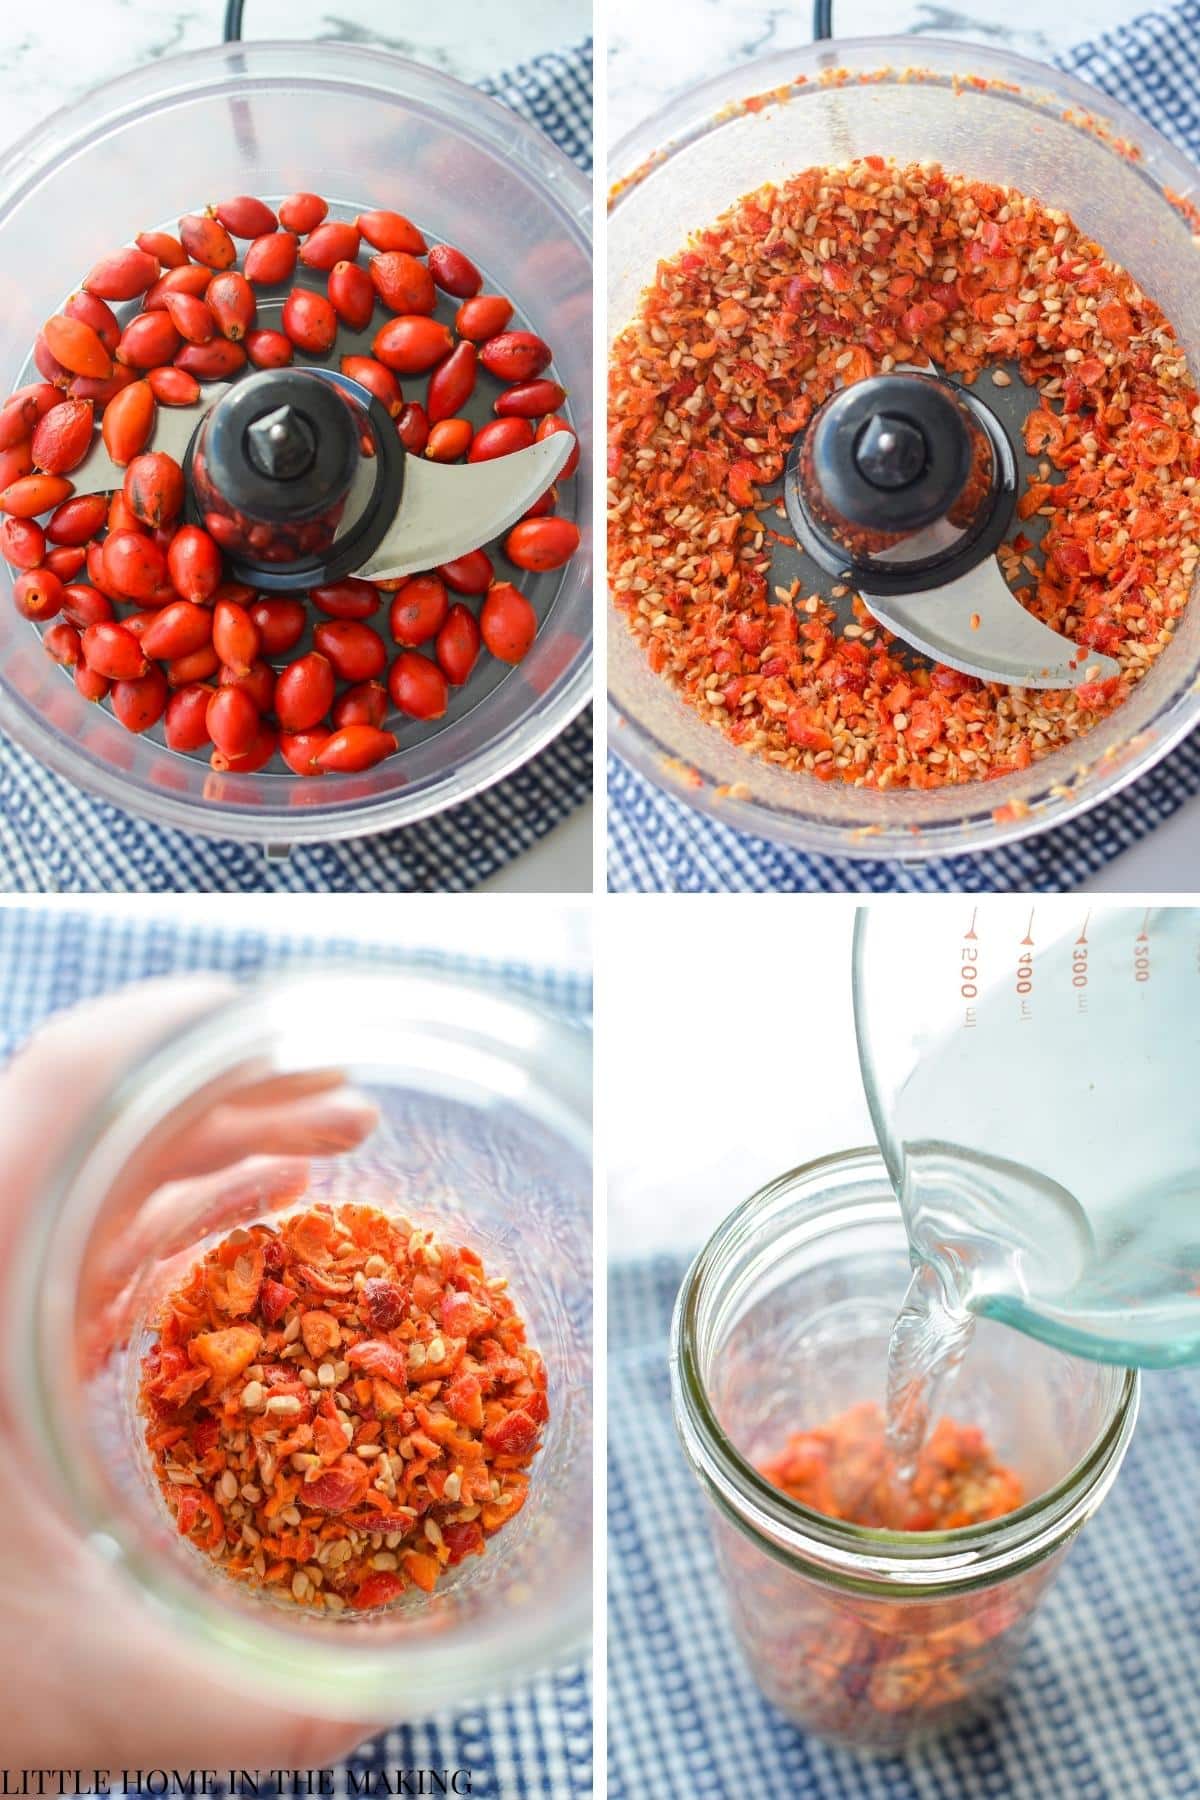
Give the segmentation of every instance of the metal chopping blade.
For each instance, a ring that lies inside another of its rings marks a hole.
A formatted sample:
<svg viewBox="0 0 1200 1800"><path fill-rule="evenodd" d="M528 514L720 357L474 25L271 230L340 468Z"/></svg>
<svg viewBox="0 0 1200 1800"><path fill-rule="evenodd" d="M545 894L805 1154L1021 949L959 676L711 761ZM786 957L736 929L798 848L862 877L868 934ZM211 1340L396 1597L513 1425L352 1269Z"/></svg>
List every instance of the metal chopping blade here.
<svg viewBox="0 0 1200 1800"><path fill-rule="evenodd" d="M191 406L175 407L157 406L153 430L145 449L165 453L181 464L194 434L201 422L229 390L230 383L214 383L205 386L200 400ZM97 430L87 457L70 475L76 494L109 492L122 487L126 469L112 460Z"/></svg>
<svg viewBox="0 0 1200 1800"><path fill-rule="evenodd" d="M1077 644L1035 618L1011 592L993 555L955 580L921 594L885 597L862 593L862 599L881 624L936 661L984 681L1029 688L1064 689L1116 675L1121 667L1116 661Z"/></svg>
<svg viewBox="0 0 1200 1800"><path fill-rule="evenodd" d="M356 573L368 579L390 579L437 567L482 546L514 526L553 483L575 447L573 435L559 431L522 451L473 464L443 464L411 456L406 461L404 497L399 511L383 542Z"/></svg>
<svg viewBox="0 0 1200 1800"><path fill-rule="evenodd" d="M985 682L1035 689L1067 689L1118 675L1120 664L1051 629L1028 611L1009 588L994 554L987 554L971 568L937 586L904 595L881 595L869 592L869 581L860 585L851 571L841 581L853 586L878 622L925 656ZM1023 450L1023 425L1029 410L1039 403L1036 391L1024 382L1018 369L1009 363L1007 378L977 396L1009 442L1019 489L1023 477L1033 472L1036 460ZM919 540L893 552L898 567L907 558L948 548L955 534L943 520L922 532ZM927 376L938 371L913 364L899 364L894 372ZM1037 521L1027 521L1022 528L1030 533Z"/></svg>
<svg viewBox="0 0 1200 1800"><path fill-rule="evenodd" d="M381 544L354 573L373 580L394 579L440 566L483 546L515 525L554 482L576 446L573 434L559 431L521 451L473 464L442 464L411 455L406 459L402 503ZM200 401L190 407L158 407L152 438L145 448L167 453L181 464L197 427L229 389L229 383L207 385ZM122 486L126 470L111 459L98 432L89 454L71 476L76 494L114 491ZM344 530L356 523L369 501L373 481L371 459L361 459L340 527Z"/></svg>

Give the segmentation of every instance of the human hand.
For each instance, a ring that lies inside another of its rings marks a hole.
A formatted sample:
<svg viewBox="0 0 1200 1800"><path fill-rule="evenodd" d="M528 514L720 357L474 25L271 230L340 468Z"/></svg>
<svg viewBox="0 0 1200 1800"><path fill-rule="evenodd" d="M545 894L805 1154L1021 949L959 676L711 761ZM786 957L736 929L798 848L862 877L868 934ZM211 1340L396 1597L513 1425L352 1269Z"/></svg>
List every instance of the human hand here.
<svg viewBox="0 0 1200 1800"><path fill-rule="evenodd" d="M0 1394L0 1629L8 1646L3 1761L10 1766L303 1768L335 1761L361 1741L371 1726L302 1717L219 1680L201 1653L161 1619L59 1512L21 1435L13 1396ZM253 1082L215 1108L172 1147L171 1168L147 1166L133 1183L104 1246L104 1285L112 1300L101 1318L108 1345L121 1340L137 1272L148 1258L187 1250L198 1217L207 1231L286 1203L306 1190L308 1155L352 1148L372 1130L375 1112L332 1071ZM18 1241L63 1138L85 1118L112 1081L158 1042L226 1002L236 990L222 978L193 977L138 984L60 1015L35 1034L0 1077L0 1270L11 1270ZM211 1200L219 1188L223 1212L214 1220Z"/></svg>

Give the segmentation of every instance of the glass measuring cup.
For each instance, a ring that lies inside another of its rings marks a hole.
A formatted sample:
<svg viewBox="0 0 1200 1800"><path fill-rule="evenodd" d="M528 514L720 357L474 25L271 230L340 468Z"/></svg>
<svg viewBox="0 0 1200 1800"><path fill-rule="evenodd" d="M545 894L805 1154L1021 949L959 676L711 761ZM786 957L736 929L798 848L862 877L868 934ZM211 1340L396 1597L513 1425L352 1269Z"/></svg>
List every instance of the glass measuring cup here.
<svg viewBox="0 0 1200 1800"><path fill-rule="evenodd" d="M1030 1499L1018 1511L983 1524L949 1531L899 1532L869 1529L814 1513L768 1482L757 1470L796 1429L815 1425L879 1391L889 1332L908 1279L908 1257L900 1213L877 1151L861 1150L825 1158L780 1177L743 1202L716 1231L683 1281L671 1327L671 1370L675 1420L688 1459L707 1496L718 1565L733 1627L754 1677L770 1700L800 1726L851 1747L895 1754L960 1722L1009 1677L1034 1617L1074 1535L1103 1501L1120 1467L1138 1414L1138 1374L1080 1361L984 1320L947 1410L956 1419L982 1426L999 1457L1018 1471Z"/></svg>
<svg viewBox="0 0 1200 1800"><path fill-rule="evenodd" d="M923 897L917 903L859 910L852 974L860 1061L878 1141L903 1210L912 1248L954 1301L1073 1352L1107 1361L1161 1366L1200 1361L1200 1121L1193 1093L1200 1038L1200 909L1089 907L1087 900L990 898L979 902Z"/></svg>
<svg viewBox="0 0 1200 1800"><path fill-rule="evenodd" d="M267 981L233 998L150 1053L105 1095L93 1117L61 1144L11 1272L10 1388L40 1485L74 1534L117 1572L170 1655L200 1659L209 1678L317 1717L397 1719L468 1703L581 1649L591 1609L591 1289L590 1062L586 1035L472 983L374 968L367 972L323 968ZM260 1097L255 1116L272 1119L260 1096L338 1068L379 1113L373 1131L351 1149L331 1143L310 1158L301 1204L357 1202L401 1214L480 1254L490 1275L504 1276L548 1371L551 1415L521 1515L428 1596L407 1594L392 1608L357 1620L275 1605L221 1573L179 1537L152 1481L135 1404L139 1362L158 1300L194 1258L238 1224L273 1215L260 1164L272 1146L265 1126L248 1162L243 1147L247 1087Z"/></svg>

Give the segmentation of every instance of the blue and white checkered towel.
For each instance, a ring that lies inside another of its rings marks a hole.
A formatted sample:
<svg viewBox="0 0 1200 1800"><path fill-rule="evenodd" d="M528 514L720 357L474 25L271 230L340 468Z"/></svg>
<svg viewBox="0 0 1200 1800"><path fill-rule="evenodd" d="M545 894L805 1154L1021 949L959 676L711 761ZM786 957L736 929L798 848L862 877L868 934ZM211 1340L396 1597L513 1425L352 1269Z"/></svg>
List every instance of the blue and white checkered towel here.
<svg viewBox="0 0 1200 1800"><path fill-rule="evenodd" d="M202 838L146 822L70 786L6 740L0 738L0 890L22 892L170 891L409 892L470 890L538 842L589 797L594 783L590 708L540 754L497 785L457 807L394 832L354 841L297 846L282 863L268 863L261 847ZM590 39L576 48L544 55L478 87L542 128L557 146L585 171L592 166L592 47Z"/></svg>
<svg viewBox="0 0 1200 1800"><path fill-rule="evenodd" d="M967 891L1058 891L1082 883L1139 840L1200 790L1200 733L1195 733L1158 766L1112 800L1093 808L1085 817L1021 843L988 853L906 864L802 854L735 831L684 806L611 756L608 777L609 856L608 885L612 891ZM1060 60L1061 66L1136 110L1195 159L1200 161L1200 0L1186 0L1184 6L1146 16L1081 45Z"/></svg>
<svg viewBox="0 0 1200 1800"><path fill-rule="evenodd" d="M609 1713L608 1800L737 1800L744 1796L803 1796L805 1800L1183 1800L1200 1795L1197 1671L1200 1666L1200 1572L1195 1499L1200 1481L1200 1370L1145 1374L1141 1415L1117 1484L1077 1539L1043 1602L1014 1680L984 1718L902 1759L861 1759L800 1732L761 1697L732 1637L707 1528L708 1502L685 1461L672 1424L667 1361L668 1326L685 1262L660 1257L615 1268L609 1286ZM720 1694L719 1725L714 1727L713 1696Z"/></svg>
<svg viewBox="0 0 1200 1800"><path fill-rule="evenodd" d="M582 1030L591 1025L591 979L564 969L421 953L414 955L350 940L268 936L256 930L224 931L204 926L180 926L163 917L148 920L16 907L0 909L0 1063L54 1012L134 982L161 975L211 970L244 979L318 957L354 958L458 973L535 1003ZM425 1770L471 1769L473 1796L488 1800L592 1800L592 1702L588 1665L580 1663L542 1677L502 1698L374 1735L338 1773L336 1795L347 1795L346 1769L354 1770L362 1793L362 1771Z"/></svg>

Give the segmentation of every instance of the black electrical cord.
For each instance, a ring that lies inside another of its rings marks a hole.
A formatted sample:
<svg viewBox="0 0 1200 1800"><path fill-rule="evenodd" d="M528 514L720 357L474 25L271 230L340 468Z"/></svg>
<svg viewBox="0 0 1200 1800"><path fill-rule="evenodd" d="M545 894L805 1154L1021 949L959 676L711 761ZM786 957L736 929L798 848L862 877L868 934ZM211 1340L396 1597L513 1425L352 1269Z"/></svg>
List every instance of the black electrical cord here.
<svg viewBox="0 0 1200 1800"><path fill-rule="evenodd" d="M236 140L240 150L249 162L253 162L257 155L256 137L252 113L248 100L244 96L230 100L230 107ZM228 44L240 44L242 32L244 0L226 0L223 30L223 41ZM230 58L230 67L245 72L245 57Z"/></svg>
<svg viewBox="0 0 1200 1800"><path fill-rule="evenodd" d="M814 0L813 11L813 33L814 41L827 40L832 38L832 0ZM236 0L230 0L231 11Z"/></svg>

